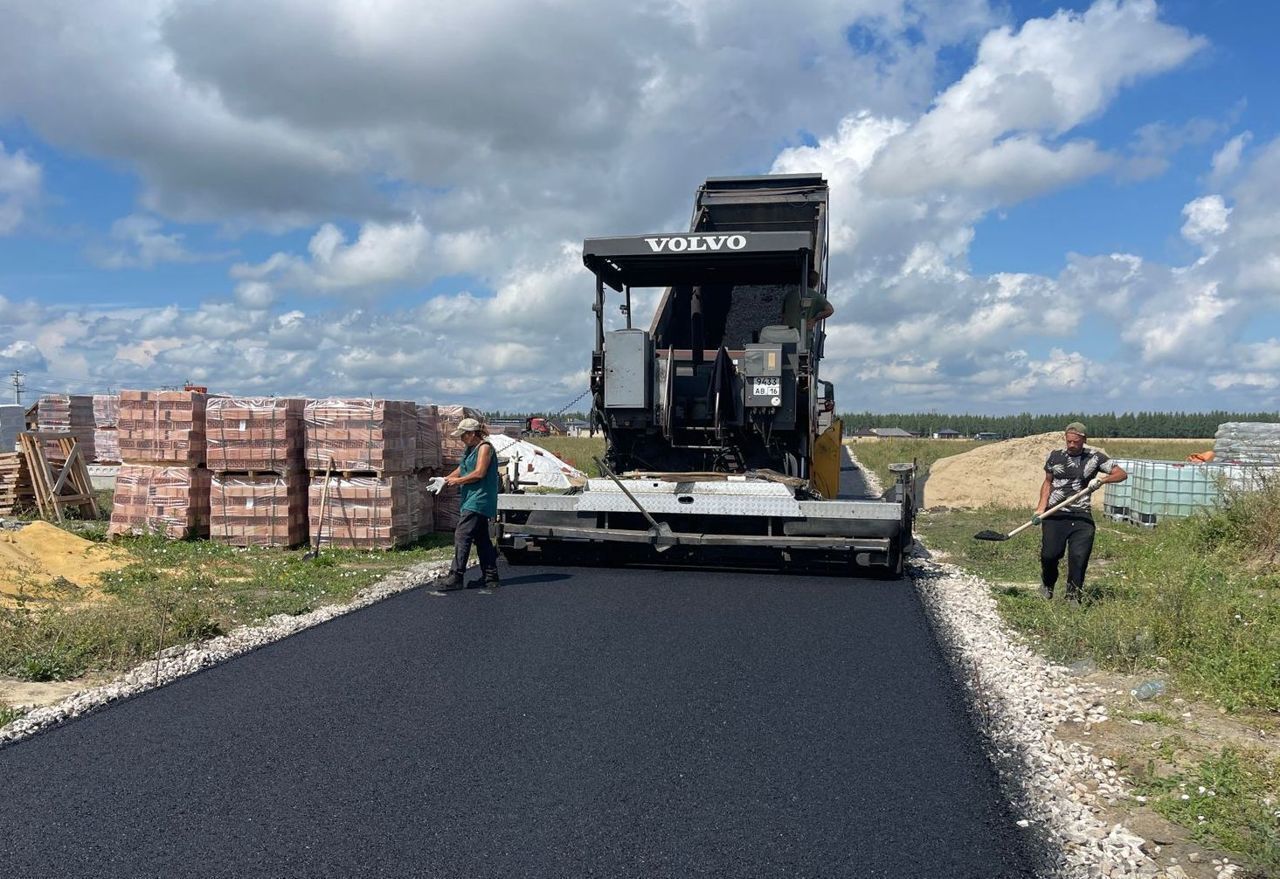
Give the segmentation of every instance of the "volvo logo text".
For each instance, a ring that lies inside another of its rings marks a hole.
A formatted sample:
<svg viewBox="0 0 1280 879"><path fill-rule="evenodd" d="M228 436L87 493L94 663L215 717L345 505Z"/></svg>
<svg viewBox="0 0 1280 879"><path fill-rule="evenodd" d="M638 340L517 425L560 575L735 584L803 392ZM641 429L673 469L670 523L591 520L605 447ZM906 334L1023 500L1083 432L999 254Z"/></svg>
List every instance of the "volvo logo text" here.
<svg viewBox="0 0 1280 879"><path fill-rule="evenodd" d="M745 235L735 234L733 235L718 235L648 238L644 239L653 252L711 252L723 250L743 250L746 246Z"/></svg>

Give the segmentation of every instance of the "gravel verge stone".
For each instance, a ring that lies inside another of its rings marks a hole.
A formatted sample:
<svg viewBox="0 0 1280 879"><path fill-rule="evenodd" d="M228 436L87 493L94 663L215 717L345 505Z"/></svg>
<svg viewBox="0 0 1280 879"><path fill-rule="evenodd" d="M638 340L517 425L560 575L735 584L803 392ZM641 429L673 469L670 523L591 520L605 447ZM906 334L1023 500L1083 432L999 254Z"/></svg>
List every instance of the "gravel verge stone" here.
<svg viewBox="0 0 1280 879"><path fill-rule="evenodd" d="M366 607L401 592L424 585L449 570L449 561L422 563L391 574L360 592L348 604L327 606L296 616L281 614L270 617L261 625L241 627L228 634L205 641L171 647L159 652L156 659L141 663L116 680L75 694L59 702L36 709L0 728L0 746L21 740L60 723L84 715L116 701L151 690L356 610Z"/></svg>

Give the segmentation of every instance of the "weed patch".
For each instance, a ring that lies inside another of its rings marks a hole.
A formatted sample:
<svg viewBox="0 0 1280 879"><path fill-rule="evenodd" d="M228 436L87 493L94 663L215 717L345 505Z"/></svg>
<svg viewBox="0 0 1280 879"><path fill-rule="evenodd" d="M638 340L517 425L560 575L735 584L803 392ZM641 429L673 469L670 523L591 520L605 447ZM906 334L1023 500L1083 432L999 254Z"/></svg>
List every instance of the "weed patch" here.
<svg viewBox="0 0 1280 879"><path fill-rule="evenodd" d="M1158 812L1189 829L1195 839L1241 853L1269 873L1280 870L1280 761L1268 758L1260 751L1224 748L1218 754L1209 756L1190 767L1160 775L1150 759L1146 768L1135 773L1135 792L1146 797Z"/></svg>

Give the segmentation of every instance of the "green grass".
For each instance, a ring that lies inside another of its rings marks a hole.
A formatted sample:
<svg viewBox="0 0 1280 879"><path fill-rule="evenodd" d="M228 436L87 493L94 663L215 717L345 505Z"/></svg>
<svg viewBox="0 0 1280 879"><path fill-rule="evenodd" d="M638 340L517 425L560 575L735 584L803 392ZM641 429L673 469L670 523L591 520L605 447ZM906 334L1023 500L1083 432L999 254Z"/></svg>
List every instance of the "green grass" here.
<svg viewBox="0 0 1280 879"><path fill-rule="evenodd" d="M1150 758L1145 766L1128 767L1135 780L1135 792L1148 798L1150 805L1166 817L1191 830L1193 838L1240 853L1269 875L1280 875L1280 762L1259 751L1243 750L1228 747L1184 769L1162 774ZM1161 755L1167 760L1176 757L1175 748Z"/></svg>
<svg viewBox="0 0 1280 879"><path fill-rule="evenodd" d="M0 728L15 720L23 716L26 712L21 709L10 706L0 701Z"/></svg>
<svg viewBox="0 0 1280 879"><path fill-rule="evenodd" d="M875 473L886 488L893 483L893 477L888 468L891 463L905 463L915 461L919 469L917 476L923 476L934 462L944 457L961 454L988 443L969 440L938 440L922 439L884 439L859 441L850 445L853 454L863 466Z"/></svg>
<svg viewBox="0 0 1280 879"><path fill-rule="evenodd" d="M1032 636L1048 656L1064 662L1089 656L1101 666L1130 673L1154 673L1173 679L1185 693L1230 707L1280 711L1280 566L1276 562L1276 540L1280 538L1280 485L1271 491L1242 497L1232 507L1183 520L1168 521L1151 530L1100 520L1083 605L1043 601L1034 590L1039 581L1039 539L1034 529L1005 542L976 541L972 535L986 527L1004 532L1025 521L1026 511L998 510L931 512L918 518L919 531L929 548L944 551L953 562L998 584L995 598L1008 623Z"/></svg>
<svg viewBox="0 0 1280 879"><path fill-rule="evenodd" d="M1189 454L1213 449L1213 439L1195 440L1155 439L1119 439L1098 438L1090 440L1090 444L1103 447L1111 457L1127 459L1183 462Z"/></svg>
<svg viewBox="0 0 1280 879"><path fill-rule="evenodd" d="M558 437L530 438L529 441L551 452L590 477L599 477L603 475L594 463L593 457L603 457L605 450L605 442L602 436L593 437Z"/></svg>
<svg viewBox="0 0 1280 879"><path fill-rule="evenodd" d="M303 559L303 549L239 549L207 541L174 541L156 537L139 537L114 542L132 556L126 568L102 576L102 589L111 599L77 608L30 601L13 608L0 608L0 672L33 681L72 679L92 670L121 670L151 656L158 649L224 633L238 625L256 622L275 614L303 614L324 605L343 603L390 572L423 561L445 559L452 553L448 535L431 535L409 548L383 552L326 551L316 560Z"/></svg>

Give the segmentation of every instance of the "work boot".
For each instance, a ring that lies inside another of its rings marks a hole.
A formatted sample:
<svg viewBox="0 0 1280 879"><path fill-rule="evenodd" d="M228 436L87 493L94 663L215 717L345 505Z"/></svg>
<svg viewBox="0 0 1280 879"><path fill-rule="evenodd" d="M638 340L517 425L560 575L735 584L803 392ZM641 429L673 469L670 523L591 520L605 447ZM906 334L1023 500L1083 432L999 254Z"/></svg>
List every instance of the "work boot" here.
<svg viewBox="0 0 1280 879"><path fill-rule="evenodd" d="M482 577L474 579L468 582L466 586L467 589L494 589L500 587L500 582L496 573L485 573Z"/></svg>
<svg viewBox="0 0 1280 879"><path fill-rule="evenodd" d="M1053 589L1043 585L1039 589L1039 595L1046 600L1051 600L1053 596Z"/></svg>
<svg viewBox="0 0 1280 879"><path fill-rule="evenodd" d="M463 578L460 573L452 572L445 577L439 579L436 583L436 591L443 592L455 591L463 589Z"/></svg>
<svg viewBox="0 0 1280 879"><path fill-rule="evenodd" d="M1065 600L1078 605L1082 603L1082 589L1069 584L1068 585L1065 596Z"/></svg>

